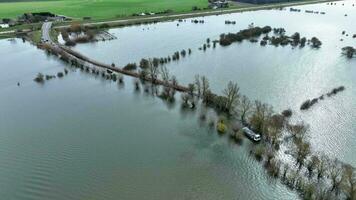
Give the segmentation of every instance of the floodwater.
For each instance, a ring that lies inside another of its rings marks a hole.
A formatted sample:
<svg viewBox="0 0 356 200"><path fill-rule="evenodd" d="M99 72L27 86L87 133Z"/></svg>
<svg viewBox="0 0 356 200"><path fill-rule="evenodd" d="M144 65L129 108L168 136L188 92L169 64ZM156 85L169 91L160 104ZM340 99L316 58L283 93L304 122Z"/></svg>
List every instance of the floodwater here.
<svg viewBox="0 0 356 200"><path fill-rule="evenodd" d="M188 113L181 111L179 101L173 106L142 92L135 92L132 79L125 77L125 86L69 68L69 75L51 80L42 85L32 81L37 73L54 74L65 69L63 63L21 40L0 40L0 165L0 195L2 199L12 200L33 199L188 199L245 199L249 200L270 199L298 199L297 195L278 182L269 178L260 164L249 155L250 142L245 139L242 146L236 145L224 136L219 136L198 119L199 111ZM356 32L351 20L356 17L351 6L342 6L311 5L300 8L321 8L327 15L311 15L274 10L205 17L205 24L198 24L170 22L110 30L119 40L75 46L86 55L108 63L114 62L120 65L139 60L143 57L166 56L178 50L192 48L193 54L166 67L183 83L191 82L196 74L207 75L213 88L218 93L230 79L239 83L242 92L251 98L271 103L277 111L290 107L295 111L294 121L304 120L310 124L310 136L314 149L355 165L356 161L352 154L356 153L355 118L355 93L356 62L340 56L340 47L355 43L355 39L341 35L342 29L352 35ZM217 39L220 33L240 30L253 22L257 25L268 25L286 28L287 34L298 31L305 37L318 36L324 44L320 50L302 49L292 49L288 47L261 47L257 44L244 43L222 48L208 49L205 53L197 50L208 38ZM305 113L297 110L305 99L319 96L340 85L344 85L346 90L334 97L321 102ZM238 21L235 26L224 24L225 19ZM344 17L343 12L347 12L349 17ZM338 41L343 36L344 42Z"/></svg>
<svg viewBox="0 0 356 200"><path fill-rule="evenodd" d="M271 180L262 168L248 152L250 142L246 139L241 147L225 138L219 136L205 124L198 120L199 111L188 113L181 111L179 100L175 105L169 105L148 94L134 91L133 80L125 76L125 86L69 68L69 73L65 77L52 79L42 85L32 81L39 71L44 74L54 74L64 70L64 64L27 43L17 40L12 41L0 40L1 67L0 90L1 97L0 104L1 112L0 121L0 195L2 199L12 200L33 199L97 199L217 199L296 199L297 195L275 180Z"/></svg>
<svg viewBox="0 0 356 200"><path fill-rule="evenodd" d="M356 59L350 60L341 55L341 48L347 46L356 46L356 38L352 38L356 31L356 0L338 2L334 5L320 4L299 6L293 7L301 9L301 12L290 12L288 7L284 10L267 10L197 18L204 20L205 24L194 24L188 19L177 26L178 21L113 29L109 31L119 38L112 41L78 45L74 48L103 62L114 63L118 66L123 66L132 62L139 62L140 58L165 57L183 49L192 48L192 55L178 61L167 64L167 68L182 83L187 84L193 82L196 74L207 76L214 91L219 94L230 80L238 83L242 93L253 99L259 100L271 104L277 112L290 108L294 111L293 120L297 122L303 121L310 125L310 137L314 151L324 152L328 155L349 163L356 165L356 94ZM306 38L318 37L323 43L321 49L283 47L268 46L262 47L257 43L251 43L247 41L240 43L235 43L227 47L208 48L205 52L197 50L205 43L208 37L211 41L218 39L220 34L239 31L248 27L252 23L256 26L264 26L268 25L275 28L284 27L288 36L298 32ZM298 109L305 100L314 98L326 93L342 85L346 87L345 91L317 104L307 111L302 112ZM316 14L306 13L305 10L325 12L325 14ZM225 20L236 21L236 25L226 25Z"/></svg>

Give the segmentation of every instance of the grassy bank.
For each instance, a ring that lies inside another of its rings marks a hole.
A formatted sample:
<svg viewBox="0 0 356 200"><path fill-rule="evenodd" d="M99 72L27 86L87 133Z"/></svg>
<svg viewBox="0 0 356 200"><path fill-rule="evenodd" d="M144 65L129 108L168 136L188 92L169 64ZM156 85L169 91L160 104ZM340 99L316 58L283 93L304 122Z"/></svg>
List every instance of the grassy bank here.
<svg viewBox="0 0 356 200"><path fill-rule="evenodd" d="M261 10L267 9L271 9L283 7L294 6L308 4L313 4L317 3L330 2L330 0L299 0L301 1L296 1L284 3L264 4L252 4L240 3L236 2L231 4L229 8L213 10L209 9L205 9L201 10L193 11L192 10L159 15L147 16L130 16L117 18L105 19L95 19L83 21L84 20L74 20L85 25L95 26L99 28L102 26L107 28L112 27L132 25L145 23L156 22L171 20L189 18L203 16L215 15L232 13L241 12ZM68 26L73 22L62 22L56 23L53 26L59 28Z"/></svg>
<svg viewBox="0 0 356 200"><path fill-rule="evenodd" d="M0 0L0 18L4 16L16 16L16 13L20 14L24 12L45 11L49 10L58 14L64 14L72 16L68 13L72 13L77 16L82 16L72 21L75 21L87 25L95 26L99 28L106 28L146 23L194 17L250 11L283 7L328 2L332 0L303 0L284 3L262 4L231 3L229 8L216 10L206 9L192 11L192 7L197 5L198 7L203 8L207 6L207 0L191 0L188 4L188 0L154 0L150 2L147 0L104 0L100 2L94 2L91 0L86 0L82 5L67 9L59 7L51 7L59 2L67 2L69 6L74 3L67 0L62 0L51 2L47 2L50 0L35 0L35 3L31 0L17 0L21 2L2 3L9 0ZM15 34L2 34L1 32L16 30L30 29L35 31L41 29L41 23L36 23L32 24L27 24L6 28L0 29L0 35L2 38L7 37L14 37ZM145 12L151 8L162 11L169 8L176 6L171 13L145 16L137 16L127 15L132 8L134 13ZM44 4L52 4L48 8L44 6L37 7L35 8L31 6L21 9L23 5L29 4L27 3ZM53 24L54 27L64 27L69 26L72 22L58 22ZM101 7L99 6L110 2L114 3L112 5L118 4L125 7L115 7L111 8ZM90 20L82 20L83 16L99 16L93 18ZM112 14L117 11L121 11L127 14L117 15ZM78 0L77 3L83 1L85 0ZM125 5L124 1L129 1ZM11 6L7 10L6 6ZM139 6L133 8L133 5ZM12 11L10 8L15 8ZM147 3L150 5L146 7ZM154 6L159 5L161 6L154 7ZM90 7L88 4L90 1ZM15 5L21 5L18 7ZM97 5L100 7L95 7Z"/></svg>
<svg viewBox="0 0 356 200"><path fill-rule="evenodd" d="M170 9L175 12L179 12L190 11L194 5L201 8L208 6L208 0L104 0L100 1L94 0L58 0L54 1L48 0L34 0L32 1L6 1L8 2L0 1L0 18L14 18L26 12L34 12L47 11L75 18L80 18L88 16L92 17L94 19L107 19L133 15L133 13L152 12L158 12Z"/></svg>

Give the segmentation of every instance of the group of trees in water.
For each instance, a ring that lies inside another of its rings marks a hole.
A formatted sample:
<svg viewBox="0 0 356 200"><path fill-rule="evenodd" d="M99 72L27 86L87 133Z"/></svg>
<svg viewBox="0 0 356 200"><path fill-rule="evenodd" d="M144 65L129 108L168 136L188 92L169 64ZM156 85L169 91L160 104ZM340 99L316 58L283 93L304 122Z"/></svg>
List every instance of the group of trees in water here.
<svg viewBox="0 0 356 200"><path fill-rule="evenodd" d="M355 198L356 184L355 169L350 165L329 158L323 154L313 152L308 141L308 126L302 123L296 124L292 124L289 119L293 112L289 109L284 111L280 114L274 112L272 106L263 103L259 101L252 101L248 98L240 93L240 89L236 83L230 81L220 95L214 94L210 88L208 77L196 75L194 80L181 95L182 103L182 107L190 109L195 109L200 99L203 105L213 108L219 113L224 113L228 117L228 121L222 120L218 120L216 128L221 133L229 132L231 137L240 145L243 141L243 133L241 129L235 129L227 122L237 120L246 126L262 135L262 141L258 144L252 146L251 153L258 161L262 163L271 177L278 178L285 184L292 189L298 191L304 199L336 199L341 198L353 200ZM160 92L155 84L158 79L174 85L178 85L177 79L169 73L168 69L163 65L155 65L152 59L148 59L147 61L143 61L147 67L140 71L140 78L145 87L144 91L147 92L151 91L160 98L169 102L175 101L175 97L176 91L167 84ZM281 144L286 146L295 163L293 164L283 162L276 156L280 150ZM117 76L115 72L110 71L106 72L101 70L101 75L116 82ZM91 69L80 64L74 65L88 72L92 71L95 74L99 74L99 70ZM140 90L140 84L136 80L135 85L136 90ZM145 82L147 76L151 82L151 88ZM206 116L201 115L200 120L206 120ZM209 122L210 127L214 127L214 122ZM122 76L119 75L119 82L122 82Z"/></svg>
<svg viewBox="0 0 356 200"><path fill-rule="evenodd" d="M49 75L47 74L45 75L41 73L38 73L36 77L34 79L35 82L40 83L44 83L44 82L52 79L58 77L58 78L62 78L63 76L68 74L68 70L66 69L64 69L64 72L58 72L57 75Z"/></svg>
<svg viewBox="0 0 356 200"><path fill-rule="evenodd" d="M206 22L203 20L194 19L190 21L192 22L190 23L199 24L197 23L203 24Z"/></svg>
<svg viewBox="0 0 356 200"><path fill-rule="evenodd" d="M321 100L324 100L325 98L325 96L330 97L335 95L340 92L345 90L345 88L344 86L340 86L340 87L335 88L331 90L331 91L316 98L311 99L311 100L309 99L302 103L301 108L300 106L300 110L306 110L313 106L313 105L317 103Z"/></svg>
<svg viewBox="0 0 356 200"><path fill-rule="evenodd" d="M225 46L230 45L235 42L241 42L245 40L249 40L251 42L257 42L259 37L264 36L260 42L260 45L263 46L270 44L275 46L279 46L279 45L283 46L287 45L304 47L307 44L314 48L318 48L323 44L317 37L312 37L309 41L304 37L300 37L300 33L296 32L291 36L286 36L285 33L286 32L284 28L273 28L273 30L270 26L260 27L256 26L256 27L251 26L251 27L239 31L239 32L235 33L221 34L219 41L220 45ZM273 31L273 37L268 35Z"/></svg>
<svg viewBox="0 0 356 200"><path fill-rule="evenodd" d="M299 192L303 199L337 199L341 198L353 200L356 196L356 175L355 170L352 166L330 158L321 153L313 152L310 144L308 140L308 126L303 123L294 124L290 122L289 117L293 114L290 109L284 111L280 114L274 112L272 106L263 103L259 101L252 101L240 93L237 83L229 82L223 91L221 96L213 93L210 88L208 79L204 76L197 75L194 82L189 84L187 92L182 94L183 105L186 105L195 98L201 99L203 105L214 108L220 113L225 113L230 120L237 119L244 125L261 134L263 139L260 143L252 147L251 152L257 160L263 163L269 175L279 179L290 188ZM218 120L216 128L219 133L230 132L230 136L238 143L243 142L243 133L241 129L235 129L224 122L224 120ZM286 146L295 163L294 164L282 162L276 155L279 151L281 145ZM206 120L206 116L201 116L201 120ZM335 94L331 90L330 95Z"/></svg>
<svg viewBox="0 0 356 200"><path fill-rule="evenodd" d="M350 46L347 46L342 48L342 53L348 57L349 58L353 58L356 54L356 49Z"/></svg>
<svg viewBox="0 0 356 200"><path fill-rule="evenodd" d="M188 50L182 49L184 50L174 52L172 55L172 56L163 57L159 58L152 58L148 59L144 58L140 60L139 65L138 65L135 63L130 63L123 67L124 70L135 70L139 67L143 70L145 70L149 68L151 64L156 67L160 66L161 65L169 63L172 61L177 61L181 59L182 58L186 57L186 55L190 55L192 54L192 50L189 48Z"/></svg>

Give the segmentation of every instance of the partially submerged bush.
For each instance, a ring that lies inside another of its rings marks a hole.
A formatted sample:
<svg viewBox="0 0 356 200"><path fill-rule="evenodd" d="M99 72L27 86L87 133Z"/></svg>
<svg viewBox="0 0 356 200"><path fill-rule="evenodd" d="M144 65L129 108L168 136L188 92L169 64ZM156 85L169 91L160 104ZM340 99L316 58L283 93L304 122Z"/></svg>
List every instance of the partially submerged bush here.
<svg viewBox="0 0 356 200"><path fill-rule="evenodd" d="M147 69L149 66L149 60L147 59L143 59L145 58L141 59L139 66L141 69Z"/></svg>
<svg viewBox="0 0 356 200"><path fill-rule="evenodd" d="M346 46L348 47L343 47L342 49L342 53L348 57L346 58L353 58L356 53L356 49L350 46Z"/></svg>
<svg viewBox="0 0 356 200"><path fill-rule="evenodd" d="M265 147L263 145L259 144L260 145L255 146L253 150L253 153L255 157L258 161L261 161L263 158L263 156L265 152Z"/></svg>
<svg viewBox="0 0 356 200"><path fill-rule="evenodd" d="M240 144L244 141L243 140L244 135L242 130L240 129L235 135L235 141Z"/></svg>
<svg viewBox="0 0 356 200"><path fill-rule="evenodd" d="M286 117L288 117L292 116L292 110L291 109L287 109L287 110L282 111L282 115Z"/></svg>
<svg viewBox="0 0 356 200"><path fill-rule="evenodd" d="M42 73L38 73L35 79L33 80L38 83L43 83L44 81L44 75Z"/></svg>
<svg viewBox="0 0 356 200"><path fill-rule="evenodd" d="M130 63L128 64L122 69L127 70L136 70L137 68L137 67L136 63Z"/></svg>
<svg viewBox="0 0 356 200"><path fill-rule="evenodd" d="M323 44L322 43L318 38L314 37L309 41L311 42L311 46L314 48L321 48L319 47Z"/></svg>

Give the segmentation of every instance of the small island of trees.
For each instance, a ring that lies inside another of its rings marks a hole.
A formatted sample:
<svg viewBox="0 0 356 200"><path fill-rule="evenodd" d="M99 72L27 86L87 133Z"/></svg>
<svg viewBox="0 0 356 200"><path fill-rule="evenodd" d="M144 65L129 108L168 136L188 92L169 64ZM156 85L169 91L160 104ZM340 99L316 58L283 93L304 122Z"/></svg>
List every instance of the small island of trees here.
<svg viewBox="0 0 356 200"><path fill-rule="evenodd" d="M356 49L350 46L345 46L347 47L343 47L342 50L342 54L346 56L348 57L346 58L353 58L356 54Z"/></svg>
<svg viewBox="0 0 356 200"><path fill-rule="evenodd" d="M301 37L299 33L297 32L290 36L286 36L285 33L286 32L284 28L273 28L273 29L269 26L260 27L252 27L245 29L239 31L239 32L235 33L221 34L220 37L219 42L221 46L228 46L235 42L241 42L245 40L249 40L251 42L258 42L257 37L258 38L264 35L260 43L261 47L266 45L269 44L276 46L280 46L279 45L283 46L287 45L304 47L307 43L313 48L320 48L322 43L317 37L312 37L309 41L305 37ZM267 35L273 31L273 36Z"/></svg>

